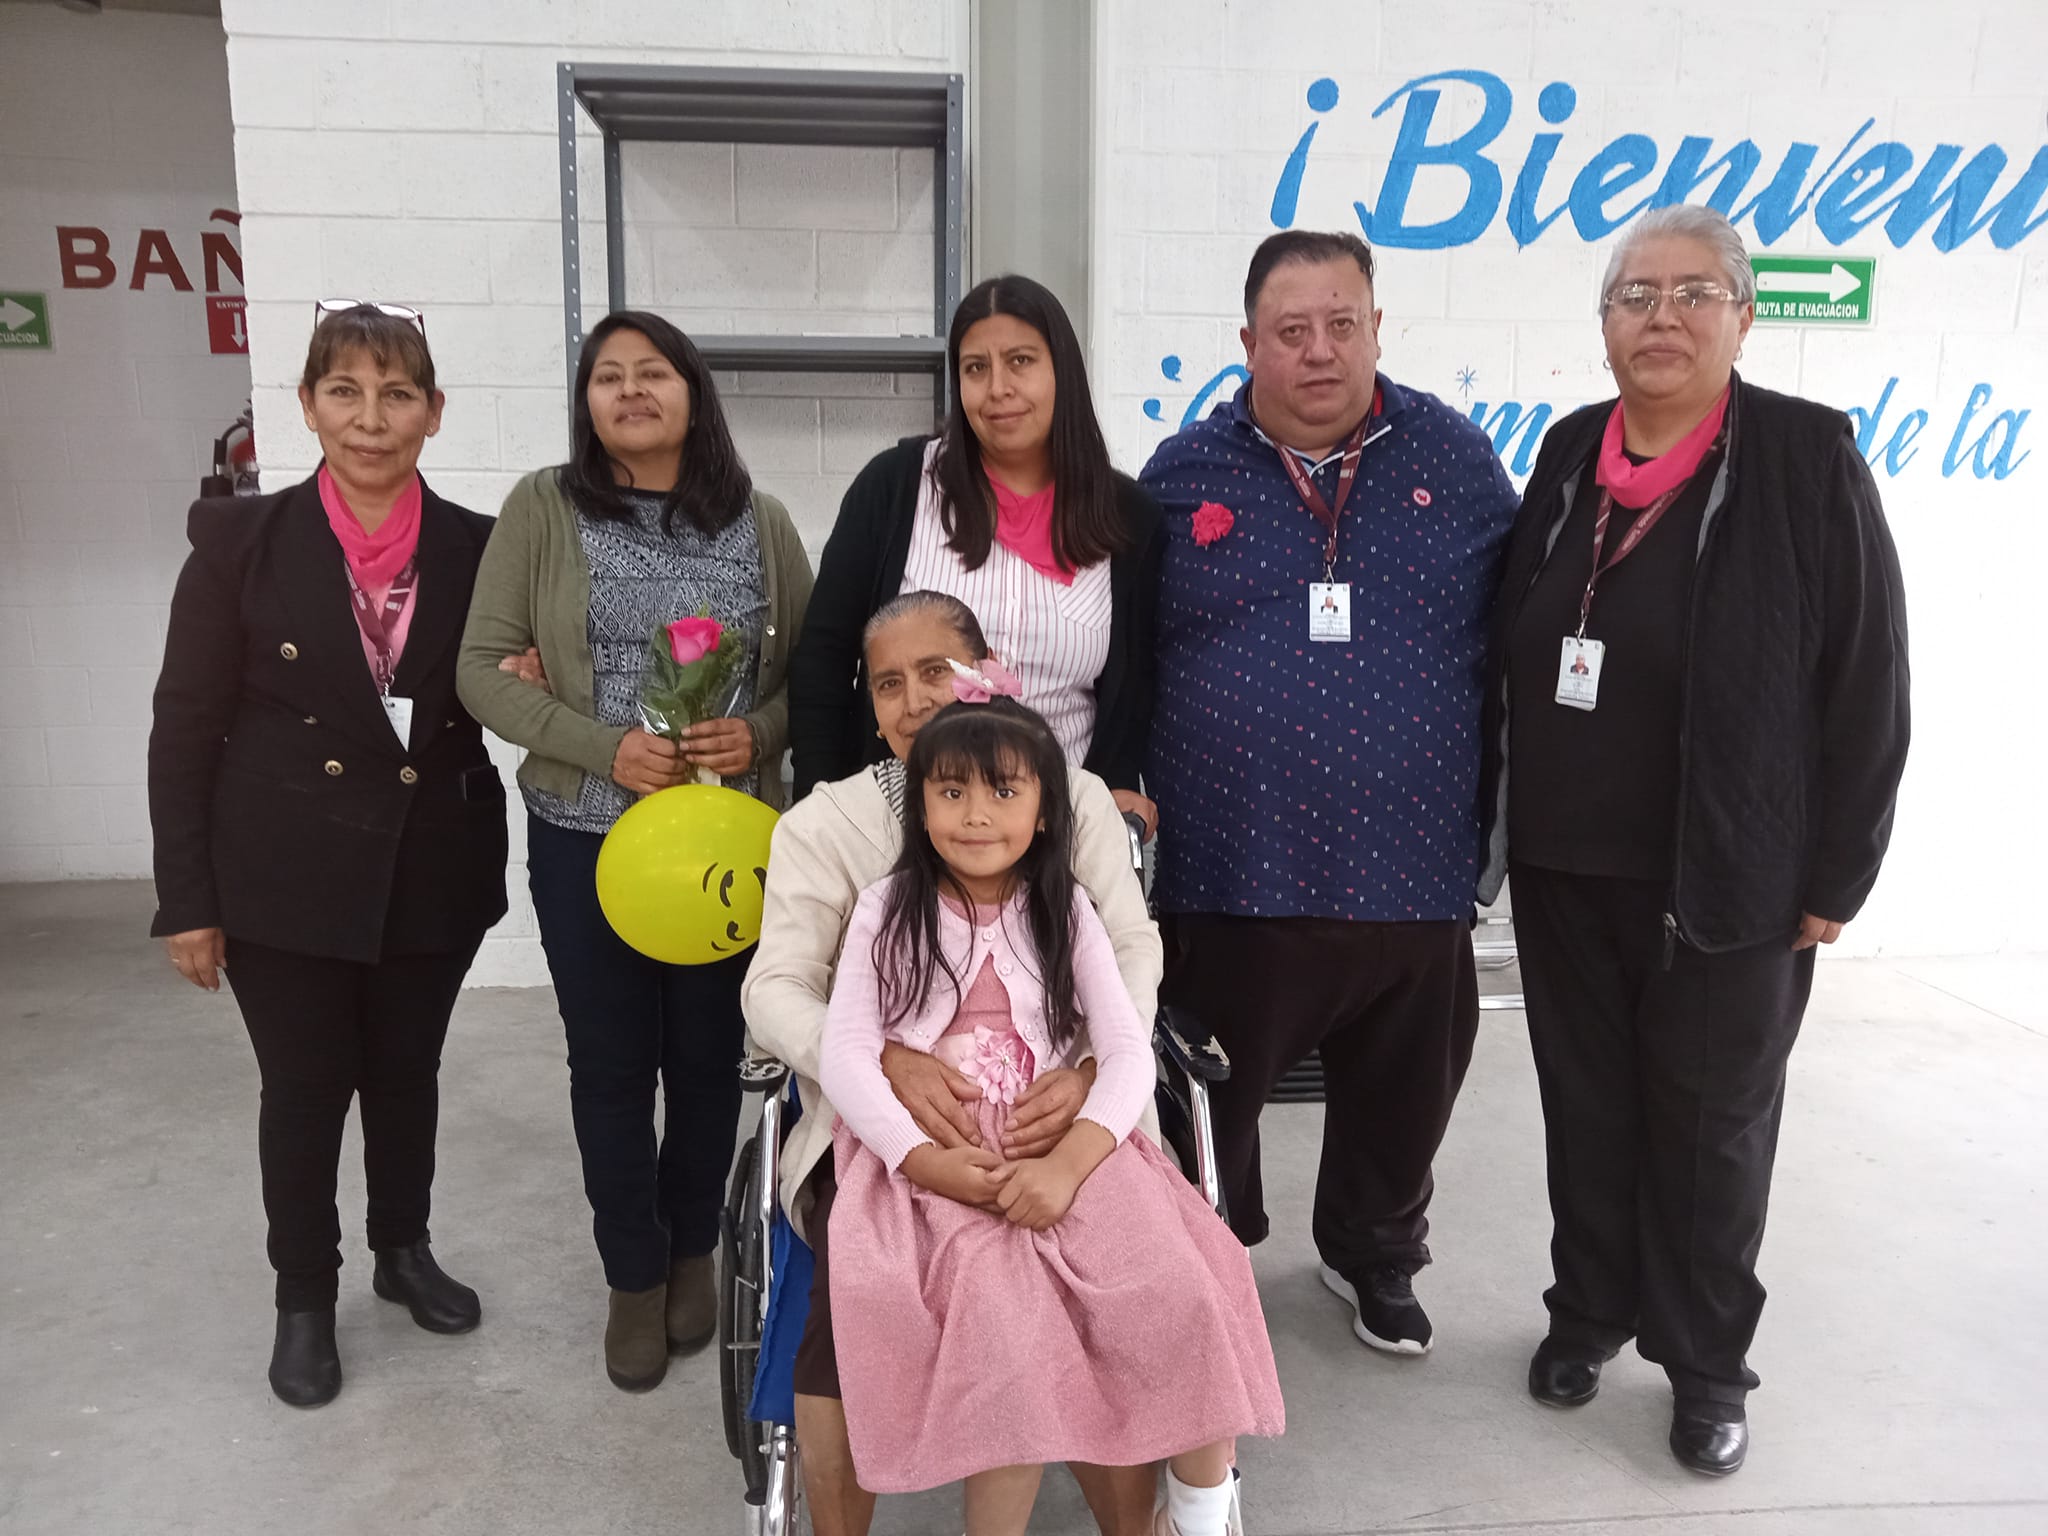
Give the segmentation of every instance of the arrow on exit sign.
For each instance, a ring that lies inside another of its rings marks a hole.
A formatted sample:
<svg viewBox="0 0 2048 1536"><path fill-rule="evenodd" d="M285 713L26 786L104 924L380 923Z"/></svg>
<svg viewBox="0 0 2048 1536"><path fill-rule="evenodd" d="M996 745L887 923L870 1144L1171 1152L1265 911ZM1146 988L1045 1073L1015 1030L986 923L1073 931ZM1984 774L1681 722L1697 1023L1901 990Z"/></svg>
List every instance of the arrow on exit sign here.
<svg viewBox="0 0 2048 1536"><path fill-rule="evenodd" d="M11 348L47 349L51 346L47 295L42 293L18 292L0 292L0 349Z"/></svg>
<svg viewBox="0 0 2048 1536"><path fill-rule="evenodd" d="M1801 324L1868 324L1873 314L1875 258L1820 256L1814 257L1761 255L1751 257L1757 285L1756 316L1757 320Z"/></svg>

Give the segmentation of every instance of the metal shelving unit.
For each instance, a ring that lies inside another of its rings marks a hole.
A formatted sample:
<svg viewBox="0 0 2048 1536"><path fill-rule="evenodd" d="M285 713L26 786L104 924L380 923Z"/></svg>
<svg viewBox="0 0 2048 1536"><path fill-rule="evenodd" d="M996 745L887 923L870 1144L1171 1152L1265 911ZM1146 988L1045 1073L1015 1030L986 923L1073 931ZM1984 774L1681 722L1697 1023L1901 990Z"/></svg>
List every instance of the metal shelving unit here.
<svg viewBox="0 0 2048 1536"><path fill-rule="evenodd" d="M561 189L565 337L570 384L584 336L577 145L579 107L602 133L604 176L602 211L607 234L607 311L626 307L621 145L629 140L928 148L934 153L934 321L928 336L739 335L696 338L714 370L929 373L941 404L946 396L945 331L962 292L964 261L965 154L962 78L957 74L671 67L564 63L558 64L558 116Z"/></svg>

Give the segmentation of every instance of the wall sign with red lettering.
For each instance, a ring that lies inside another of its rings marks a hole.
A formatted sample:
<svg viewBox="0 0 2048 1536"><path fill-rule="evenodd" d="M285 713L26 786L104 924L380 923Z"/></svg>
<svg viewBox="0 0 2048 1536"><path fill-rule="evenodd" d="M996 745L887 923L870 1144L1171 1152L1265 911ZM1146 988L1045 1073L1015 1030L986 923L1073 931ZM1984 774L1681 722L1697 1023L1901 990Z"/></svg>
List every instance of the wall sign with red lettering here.
<svg viewBox="0 0 2048 1536"><path fill-rule="evenodd" d="M246 299L242 296L213 295L206 298L209 351L214 354L245 354L249 351L245 317Z"/></svg>
<svg viewBox="0 0 2048 1536"><path fill-rule="evenodd" d="M95 226L58 226L56 234L63 289L98 289L113 287L124 275L110 233ZM169 231L161 228L145 228L138 231L126 273L128 289L145 292L157 278L179 292L194 291L189 262L181 257ZM242 258L229 231L206 229L199 231L197 241L206 293L221 293L225 277L231 276L238 285L242 282ZM235 210L215 208L208 220L238 227L240 216Z"/></svg>

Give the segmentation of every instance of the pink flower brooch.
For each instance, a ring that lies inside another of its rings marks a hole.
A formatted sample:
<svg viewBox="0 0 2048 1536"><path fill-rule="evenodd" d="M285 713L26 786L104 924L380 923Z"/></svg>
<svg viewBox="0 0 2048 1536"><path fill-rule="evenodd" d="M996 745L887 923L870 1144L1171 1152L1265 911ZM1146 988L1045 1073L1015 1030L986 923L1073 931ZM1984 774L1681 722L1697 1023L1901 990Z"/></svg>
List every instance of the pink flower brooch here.
<svg viewBox="0 0 2048 1536"><path fill-rule="evenodd" d="M1215 502L1204 502L1194 511L1192 526L1195 543L1201 547L1207 547L1225 536L1234 525L1234 514L1227 507Z"/></svg>

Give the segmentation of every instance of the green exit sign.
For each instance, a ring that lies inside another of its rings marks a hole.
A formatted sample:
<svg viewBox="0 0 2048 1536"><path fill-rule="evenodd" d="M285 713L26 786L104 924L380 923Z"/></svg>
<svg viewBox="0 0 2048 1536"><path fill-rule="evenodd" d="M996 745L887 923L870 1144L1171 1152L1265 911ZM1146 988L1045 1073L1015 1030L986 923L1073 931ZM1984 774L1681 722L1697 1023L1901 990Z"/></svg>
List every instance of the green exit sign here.
<svg viewBox="0 0 2048 1536"><path fill-rule="evenodd" d="M1755 317L1759 321L1815 325L1859 325L1871 323L1873 314L1875 258L1833 256L1756 255L1751 258L1757 284Z"/></svg>
<svg viewBox="0 0 2048 1536"><path fill-rule="evenodd" d="M24 348L47 349L51 346L47 296L42 293L0 291L0 348Z"/></svg>

